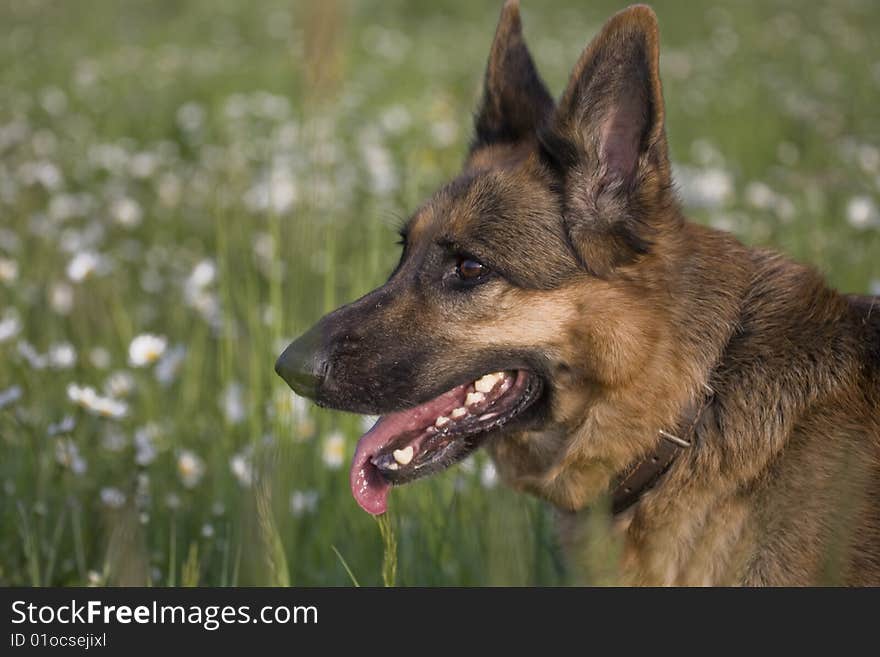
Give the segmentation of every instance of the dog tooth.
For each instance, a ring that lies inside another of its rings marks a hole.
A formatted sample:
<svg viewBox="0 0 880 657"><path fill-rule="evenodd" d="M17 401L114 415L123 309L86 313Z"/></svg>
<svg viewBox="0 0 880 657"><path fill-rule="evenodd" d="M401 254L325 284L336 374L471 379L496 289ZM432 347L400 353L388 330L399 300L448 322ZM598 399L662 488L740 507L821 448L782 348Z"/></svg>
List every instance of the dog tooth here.
<svg viewBox="0 0 880 657"><path fill-rule="evenodd" d="M486 413L488 414L481 415L479 418L480 421L485 421L490 420L498 416L500 414L496 413Z"/></svg>
<svg viewBox="0 0 880 657"><path fill-rule="evenodd" d="M414 453L414 449L412 445L409 445L403 449L394 450L393 455L395 461L402 465L406 465L410 463L413 457Z"/></svg>
<svg viewBox="0 0 880 657"><path fill-rule="evenodd" d="M499 379L503 377L503 374L495 373L491 373L483 376L474 383L475 391L483 393L487 393L492 390Z"/></svg>
<svg viewBox="0 0 880 657"><path fill-rule="evenodd" d="M465 406L472 406L477 404L481 402L485 399L485 395L481 392L476 392L472 393L468 393L465 402Z"/></svg>
<svg viewBox="0 0 880 657"><path fill-rule="evenodd" d="M442 416L437 417L435 421L435 427L439 428L444 426L450 421L448 417L444 416L440 415Z"/></svg>
<svg viewBox="0 0 880 657"><path fill-rule="evenodd" d="M467 409L464 407L459 407L454 409L451 413L451 418L456 419L463 417L467 414Z"/></svg>
<svg viewBox="0 0 880 657"><path fill-rule="evenodd" d="M386 465L386 469L391 470L398 470L399 466L397 462L391 462Z"/></svg>

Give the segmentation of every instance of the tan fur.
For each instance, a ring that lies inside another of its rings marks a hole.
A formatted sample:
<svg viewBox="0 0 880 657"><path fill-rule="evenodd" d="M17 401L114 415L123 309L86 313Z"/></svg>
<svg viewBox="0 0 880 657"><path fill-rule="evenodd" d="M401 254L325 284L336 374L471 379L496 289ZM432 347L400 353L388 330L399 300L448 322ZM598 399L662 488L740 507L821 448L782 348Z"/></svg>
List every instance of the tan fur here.
<svg viewBox="0 0 880 657"><path fill-rule="evenodd" d="M850 308L845 299L824 287L816 273L768 253L751 253L751 272L730 266L729 278L721 274L729 301L727 325L732 330L741 319L740 306L751 305L756 330L770 332L726 357L736 362L736 371L713 384L723 404L724 431L713 425L700 430L698 447L675 464L656 491L649 492L626 521L617 523L625 545L619 582L633 584L806 584L827 581L878 582L877 503L866 491L878 468L877 382L864 380L858 346L844 325ZM490 446L503 478L512 486L538 494L564 509L581 510L607 491L613 476L650 447L660 428L674 426L679 411L707 377L729 335L695 332L696 326L674 326L682 320L667 304L673 290L656 290L657 306L653 308L642 287L623 303L612 296L604 307L605 282L575 285L591 302L590 321L565 319L579 314L575 290L548 298L571 309L551 311L534 300L522 305L549 319L541 331L521 338L547 342L569 362L586 362L583 381L575 373L562 380L554 409L554 429L497 440ZM730 239L688 224L692 258L714 241ZM841 527L833 527L848 504L855 507ZM846 568L856 558L873 570ZM724 268L727 261L713 257L713 266ZM829 572L828 559L844 564ZM500 325L480 334L487 336L502 329ZM844 555L830 556L828 550L844 551ZM816 322L817 326L804 328L803 321ZM594 330L604 325L598 342ZM618 375L603 378L605 369ZM567 345L557 346L562 334Z"/></svg>

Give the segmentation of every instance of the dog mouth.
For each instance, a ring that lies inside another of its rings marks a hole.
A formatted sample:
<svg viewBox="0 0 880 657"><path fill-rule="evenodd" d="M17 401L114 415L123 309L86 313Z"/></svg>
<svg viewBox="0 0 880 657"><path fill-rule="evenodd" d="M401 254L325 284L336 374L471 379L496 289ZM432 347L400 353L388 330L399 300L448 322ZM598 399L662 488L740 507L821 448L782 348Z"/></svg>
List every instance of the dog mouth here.
<svg viewBox="0 0 880 657"><path fill-rule="evenodd" d="M350 474L351 490L356 501L368 513L375 515L386 512L388 495L392 485L401 484L442 470L461 460L475 449L491 434L518 416L538 398L542 388L542 380L528 371L520 369L494 372L458 386L418 406L381 417L369 431L360 438L353 459Z"/></svg>

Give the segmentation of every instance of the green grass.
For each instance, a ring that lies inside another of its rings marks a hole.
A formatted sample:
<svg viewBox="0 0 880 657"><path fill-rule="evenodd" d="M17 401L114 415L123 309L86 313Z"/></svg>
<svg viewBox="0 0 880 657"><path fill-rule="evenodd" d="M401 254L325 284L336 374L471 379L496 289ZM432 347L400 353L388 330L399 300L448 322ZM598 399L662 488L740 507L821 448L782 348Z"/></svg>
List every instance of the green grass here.
<svg viewBox="0 0 880 657"><path fill-rule="evenodd" d="M395 224L459 167L498 9L497 3L384 1L354 3L214 0L86 3L12 0L0 6L0 329L0 396L17 387L21 397L0 407L0 585L143 583L179 585L409 585L556 584L581 580L566 570L554 537L552 512L538 502L495 485L485 456L394 493L383 526L357 508L348 491L347 464L363 419L294 401L271 367L282 346L326 311L379 285L396 262ZM662 64L671 150L693 218L730 229L748 243L772 246L824 270L833 284L855 293L880 288L880 111L880 6L871 2L745 1L732 4L655 2L663 37ZM523 1L526 32L545 77L558 94L579 53L615 2ZM67 399L71 382L102 390L111 372L131 376L125 417L97 417ZM128 344L140 333L156 333L186 351L176 373L160 383L155 369L128 365ZM74 283L67 266L83 250L101 254L109 269ZM215 271L198 285L186 282L199 262L208 260ZM259 187L268 181L275 206L261 207ZM108 367L91 357L94 349L105 349ZM64 358L63 342L74 347L75 363ZM859 206L870 225L859 228ZM55 364L39 362L52 350Z"/></svg>

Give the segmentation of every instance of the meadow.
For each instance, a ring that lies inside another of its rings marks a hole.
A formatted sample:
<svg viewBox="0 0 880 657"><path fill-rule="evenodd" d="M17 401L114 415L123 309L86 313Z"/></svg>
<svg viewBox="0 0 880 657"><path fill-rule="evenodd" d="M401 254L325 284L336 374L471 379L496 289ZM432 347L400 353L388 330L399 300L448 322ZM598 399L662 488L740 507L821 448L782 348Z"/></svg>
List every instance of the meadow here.
<svg viewBox="0 0 880 657"><path fill-rule="evenodd" d="M361 511L350 496L347 474L354 443L371 419L322 410L293 395L273 371L274 359L286 343L327 311L381 284L398 258L396 226L461 164L500 2L285 0L90 1L8 0L0 5L0 575L0 585L548 585L602 581L566 566L554 536L552 509L503 487L482 453L441 475L395 491L382 524ZM819 267L843 291L880 294L880 6L873 0L657 1L668 131L679 191L689 216ZM605 19L623 5L605 0L523 0L525 32L546 81L559 94L574 61Z"/></svg>

